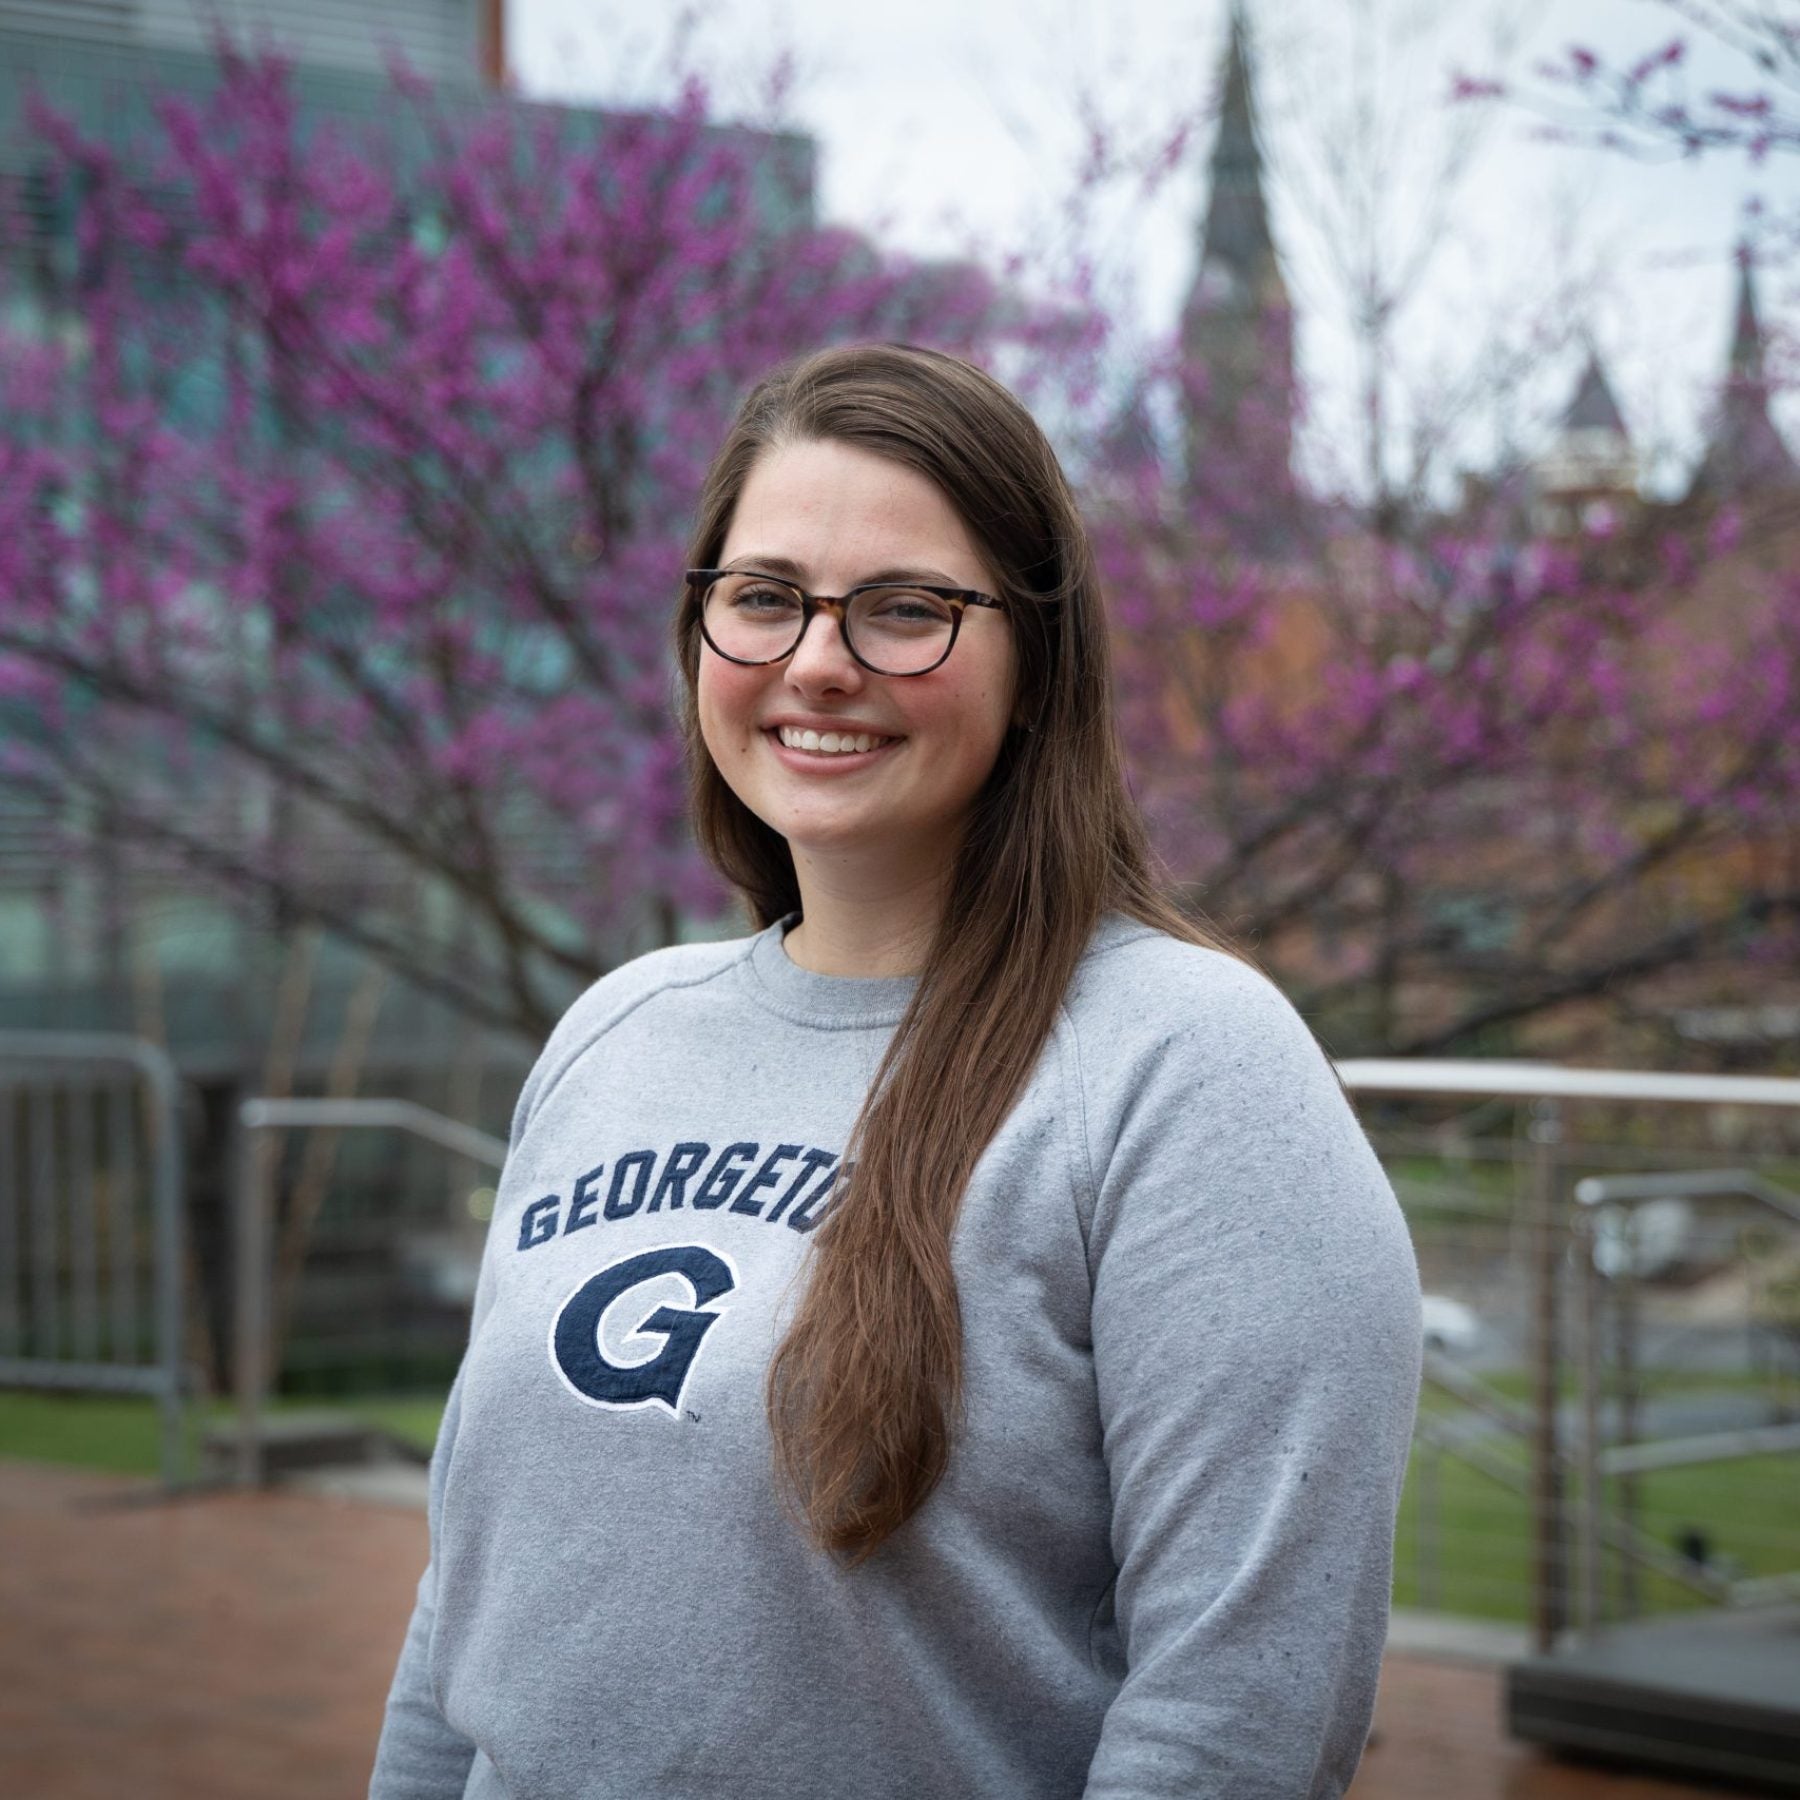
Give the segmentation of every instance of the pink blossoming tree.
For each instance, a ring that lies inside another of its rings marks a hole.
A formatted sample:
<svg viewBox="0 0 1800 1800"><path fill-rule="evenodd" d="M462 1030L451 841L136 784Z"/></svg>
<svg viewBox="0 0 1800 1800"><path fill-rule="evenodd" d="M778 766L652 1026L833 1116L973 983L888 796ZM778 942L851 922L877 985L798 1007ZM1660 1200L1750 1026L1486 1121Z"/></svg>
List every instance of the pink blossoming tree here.
<svg viewBox="0 0 1800 1800"><path fill-rule="evenodd" d="M178 857L194 875L331 930L475 1019L539 1038L569 989L721 900L685 838L667 626L698 476L744 384L779 357L834 338L912 338L987 359L1044 406L1088 489L1116 625L1133 778L1184 894L1238 931L1319 1019L1334 1051L1504 1048L1517 1028L1602 1000L1634 1016L1677 993L1751 991L1800 947L1800 580L1727 510L1546 543L1503 490L1487 508L1379 517L1306 497L1265 444L1215 438L1205 481L1175 475L1166 441L1097 424L1095 359L1107 337L1079 283L1057 305L1022 302L1028 270L918 269L808 219L798 142L719 128L696 87L672 109L594 123L516 106L453 119L413 92L414 151L301 129L279 64L229 59L205 108L166 106L153 162L129 161L40 116L50 190L76 222L65 266L41 271L0 355L0 678L5 778L104 836ZM1168 351L1144 375L1180 397L1195 379Z"/></svg>
<svg viewBox="0 0 1800 1800"><path fill-rule="evenodd" d="M0 689L33 727L6 737L4 777L241 894L327 926L476 1019L541 1035L570 987L722 899L684 834L668 625L699 473L748 381L782 357L830 340L893 336L981 354L1073 341L1068 314L1036 318L971 267L915 268L811 221L806 141L715 126L697 86L667 111L607 117L506 105L451 115L410 82L394 96L402 121L386 144L300 121L283 64L226 53L210 100L160 106L160 141L127 158L39 110L40 194L74 218L62 267L11 266L16 312L0 362Z"/></svg>

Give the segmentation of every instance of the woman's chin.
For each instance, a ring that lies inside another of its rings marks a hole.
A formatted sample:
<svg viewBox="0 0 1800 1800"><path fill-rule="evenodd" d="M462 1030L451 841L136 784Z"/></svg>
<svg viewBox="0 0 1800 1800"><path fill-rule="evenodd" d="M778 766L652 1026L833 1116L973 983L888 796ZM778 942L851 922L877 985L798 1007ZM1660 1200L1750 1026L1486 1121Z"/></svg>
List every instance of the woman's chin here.
<svg viewBox="0 0 1800 1800"><path fill-rule="evenodd" d="M784 838L797 859L818 862L865 861L904 872L906 867L934 859L933 843L939 834L920 830L913 822L898 823L889 815L871 816L853 808L838 808L807 805L775 809L765 821Z"/></svg>
<svg viewBox="0 0 1800 1800"><path fill-rule="evenodd" d="M810 857L864 856L877 858L902 853L892 830L872 826L864 820L820 818L812 813L771 822L796 855Z"/></svg>

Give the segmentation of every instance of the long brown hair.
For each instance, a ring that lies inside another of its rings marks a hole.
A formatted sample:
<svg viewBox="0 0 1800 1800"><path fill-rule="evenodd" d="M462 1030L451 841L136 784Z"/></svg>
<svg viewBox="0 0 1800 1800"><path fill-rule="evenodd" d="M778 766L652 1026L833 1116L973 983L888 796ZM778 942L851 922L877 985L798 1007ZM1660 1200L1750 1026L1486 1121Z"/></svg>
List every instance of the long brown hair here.
<svg viewBox="0 0 1800 1800"><path fill-rule="evenodd" d="M1158 890L1143 824L1129 795L1114 726L1107 624L1089 539L1053 448L1024 407L998 382L968 362L913 346L878 344L826 349L777 370L751 392L708 472L689 549L689 566L715 566L750 469L769 447L799 441L841 441L927 476L955 507L996 579L1016 636L1016 717L971 815L934 943L852 1132L843 1196L812 1241L812 1268L798 1310L770 1366L766 1395L779 1478L818 1543L856 1563L917 1511L944 1474L961 1409L961 1319L951 1256L951 1234L972 1169L1027 1083L1081 955L1104 911L1116 911L1188 941L1236 951L1210 928L1187 919ZM697 722L698 606L688 593L676 619L694 823L701 847L744 896L759 928L801 907L788 844L736 798L706 751Z"/></svg>

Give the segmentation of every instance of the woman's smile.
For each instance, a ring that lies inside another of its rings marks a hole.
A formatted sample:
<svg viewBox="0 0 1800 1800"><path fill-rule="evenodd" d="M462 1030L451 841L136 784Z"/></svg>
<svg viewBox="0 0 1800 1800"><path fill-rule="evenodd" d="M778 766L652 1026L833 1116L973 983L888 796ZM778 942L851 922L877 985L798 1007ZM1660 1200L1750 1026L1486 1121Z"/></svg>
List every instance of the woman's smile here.
<svg viewBox="0 0 1800 1800"><path fill-rule="evenodd" d="M834 755L845 753L866 753L896 740L874 734L793 729L781 726L775 730L779 741L788 748Z"/></svg>

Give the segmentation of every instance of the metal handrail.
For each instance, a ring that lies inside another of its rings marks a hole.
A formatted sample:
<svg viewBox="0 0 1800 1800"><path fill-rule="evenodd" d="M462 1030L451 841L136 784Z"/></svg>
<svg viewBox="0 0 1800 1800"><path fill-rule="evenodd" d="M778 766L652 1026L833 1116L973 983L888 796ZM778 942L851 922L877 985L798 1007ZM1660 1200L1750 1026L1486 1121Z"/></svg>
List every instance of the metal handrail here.
<svg viewBox="0 0 1800 1800"><path fill-rule="evenodd" d="M246 1129L325 1126L394 1129L414 1135L498 1170L503 1166L507 1147L504 1140L434 1112L414 1102L389 1099L258 1099L242 1102L239 1119Z"/></svg>
<svg viewBox="0 0 1800 1800"><path fill-rule="evenodd" d="M1783 1454L1800 1451L1800 1424L1782 1424L1615 1446L1597 1453L1599 1472L1611 1475L1644 1473L1667 1468L1699 1465L1769 1454Z"/></svg>
<svg viewBox="0 0 1800 1800"><path fill-rule="evenodd" d="M238 1113L244 1146L237 1160L237 1201L235 1254L236 1320L234 1366L238 1419L236 1482L246 1486L259 1486L262 1478L261 1419L270 1384L268 1331L272 1309L269 1198L249 1149L257 1132L284 1127L382 1129L404 1132L499 1171L505 1164L507 1142L409 1101L386 1099L253 1099L241 1102Z"/></svg>
<svg viewBox="0 0 1800 1800"><path fill-rule="evenodd" d="M1687 1104L1751 1105L1800 1108L1800 1078L1719 1076L1603 1069L1580 1069L1539 1062L1474 1059L1463 1061L1409 1061L1405 1059L1348 1059L1334 1065L1347 1086L1356 1091L1424 1095L1437 1093L1552 1100L1562 1099L1640 1101Z"/></svg>
<svg viewBox="0 0 1800 1800"><path fill-rule="evenodd" d="M1651 1175L1586 1177L1575 1183L1574 1196L1578 1203L1589 1207L1615 1203L1635 1204L1658 1198L1746 1198L1755 1200L1795 1223L1800 1223L1800 1195L1750 1170L1706 1170L1702 1171L1674 1171Z"/></svg>

